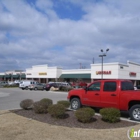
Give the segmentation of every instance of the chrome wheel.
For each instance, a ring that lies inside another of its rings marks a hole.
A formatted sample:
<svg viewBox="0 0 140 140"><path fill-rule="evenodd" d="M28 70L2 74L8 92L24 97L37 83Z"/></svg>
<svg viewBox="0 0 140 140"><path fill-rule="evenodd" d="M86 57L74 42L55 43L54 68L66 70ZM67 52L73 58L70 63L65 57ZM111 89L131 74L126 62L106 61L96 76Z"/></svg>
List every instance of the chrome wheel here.
<svg viewBox="0 0 140 140"><path fill-rule="evenodd" d="M138 104L134 105L129 109L129 114L131 119L136 121L140 121L140 105Z"/></svg>
<svg viewBox="0 0 140 140"><path fill-rule="evenodd" d="M72 103L72 107L73 109L77 109L79 105L78 102L79 101L73 101Z"/></svg>
<svg viewBox="0 0 140 140"><path fill-rule="evenodd" d="M136 120L140 120L140 108L135 108L132 113L134 119Z"/></svg>
<svg viewBox="0 0 140 140"><path fill-rule="evenodd" d="M71 101L71 109L77 110L77 109L81 107L80 99L78 98L73 98Z"/></svg>

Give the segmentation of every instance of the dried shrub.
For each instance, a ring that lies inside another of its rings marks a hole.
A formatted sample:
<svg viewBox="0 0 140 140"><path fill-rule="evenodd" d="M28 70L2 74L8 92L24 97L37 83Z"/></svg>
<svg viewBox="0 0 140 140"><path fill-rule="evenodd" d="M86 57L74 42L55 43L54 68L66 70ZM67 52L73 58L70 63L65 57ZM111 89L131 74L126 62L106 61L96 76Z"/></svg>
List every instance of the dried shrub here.
<svg viewBox="0 0 140 140"><path fill-rule="evenodd" d="M65 108L68 108L70 106L70 102L69 101L61 100L62 101L58 101L57 104L61 104L65 106Z"/></svg>
<svg viewBox="0 0 140 140"><path fill-rule="evenodd" d="M100 113L102 117L102 120L112 123L114 123L120 121L120 117L121 115L120 110L119 110L115 108L102 108L104 109L100 109Z"/></svg>
<svg viewBox="0 0 140 140"><path fill-rule="evenodd" d="M52 117L59 118L64 118L65 114L65 106L61 104L55 104L53 105L48 107L48 112Z"/></svg>
<svg viewBox="0 0 140 140"><path fill-rule="evenodd" d="M33 106L34 101L31 99L26 99L20 102L20 107L23 109L27 110L32 108Z"/></svg>
<svg viewBox="0 0 140 140"><path fill-rule="evenodd" d="M33 109L35 112L36 113L41 114L49 112L47 111L48 107L48 106L49 105L43 102L38 101L33 104Z"/></svg>
<svg viewBox="0 0 140 140"><path fill-rule="evenodd" d="M91 122L92 118L95 114L95 112L92 108L88 107L84 107L86 108L81 108L77 110L76 109L75 115L78 120L79 121L84 123L88 123Z"/></svg>

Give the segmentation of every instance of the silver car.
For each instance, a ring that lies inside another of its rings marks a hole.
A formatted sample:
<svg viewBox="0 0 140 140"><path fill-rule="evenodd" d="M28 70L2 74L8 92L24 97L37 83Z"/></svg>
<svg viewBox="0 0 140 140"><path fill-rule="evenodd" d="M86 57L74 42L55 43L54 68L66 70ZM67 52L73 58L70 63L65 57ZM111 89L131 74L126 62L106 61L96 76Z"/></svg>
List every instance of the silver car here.
<svg viewBox="0 0 140 140"><path fill-rule="evenodd" d="M44 84L40 83L35 83L37 84L32 84L28 86L28 89L33 90L44 90Z"/></svg>

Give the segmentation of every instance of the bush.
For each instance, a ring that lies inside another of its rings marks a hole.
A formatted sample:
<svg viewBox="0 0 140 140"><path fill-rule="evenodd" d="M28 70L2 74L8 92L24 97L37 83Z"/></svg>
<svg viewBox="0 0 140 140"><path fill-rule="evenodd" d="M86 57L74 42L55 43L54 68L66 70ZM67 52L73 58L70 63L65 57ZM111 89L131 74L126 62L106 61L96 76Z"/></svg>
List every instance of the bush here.
<svg viewBox="0 0 140 140"><path fill-rule="evenodd" d="M13 87L19 87L19 85L15 84L11 85L5 85L2 87L7 88L13 88L11 87L15 88Z"/></svg>
<svg viewBox="0 0 140 140"><path fill-rule="evenodd" d="M63 101L58 101L57 104L61 104L65 106L65 108L68 108L70 106L70 102L69 101L61 100Z"/></svg>
<svg viewBox="0 0 140 140"><path fill-rule="evenodd" d="M33 107L33 105L34 101L30 99L26 99L20 102L20 107L23 109L27 110Z"/></svg>
<svg viewBox="0 0 140 140"><path fill-rule="evenodd" d="M120 115L121 117L120 112L121 111L115 108L104 108L100 110L100 114L102 115L102 120L112 123L114 123L120 121Z"/></svg>
<svg viewBox="0 0 140 140"><path fill-rule="evenodd" d="M41 114L49 112L47 111L48 107L48 104L44 102L38 101L33 104L33 108L35 112L36 113Z"/></svg>
<svg viewBox="0 0 140 140"><path fill-rule="evenodd" d="M91 122L92 117L95 115L95 112L92 108L88 107L84 107L86 108L81 108L77 110L76 109L75 115L78 120L79 121L85 123Z"/></svg>
<svg viewBox="0 0 140 140"><path fill-rule="evenodd" d="M44 98L39 101L47 105L48 107L53 104L53 101L52 100L47 98Z"/></svg>
<svg viewBox="0 0 140 140"><path fill-rule="evenodd" d="M59 118L64 118L65 114L65 109L64 105L60 104L55 104L51 106L49 106L48 111L48 112L52 117Z"/></svg>

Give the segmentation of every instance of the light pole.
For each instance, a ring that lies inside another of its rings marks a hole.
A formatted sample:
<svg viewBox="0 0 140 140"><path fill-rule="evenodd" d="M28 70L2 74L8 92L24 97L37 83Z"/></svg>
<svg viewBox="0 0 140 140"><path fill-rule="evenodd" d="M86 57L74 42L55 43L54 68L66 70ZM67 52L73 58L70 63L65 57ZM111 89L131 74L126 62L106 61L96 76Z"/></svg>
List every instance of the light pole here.
<svg viewBox="0 0 140 140"><path fill-rule="evenodd" d="M105 57L107 53L109 50L110 49L106 49L106 50L105 54L102 48L101 50L102 54L98 56L102 58L101 73L101 79L103 79L103 57Z"/></svg>

